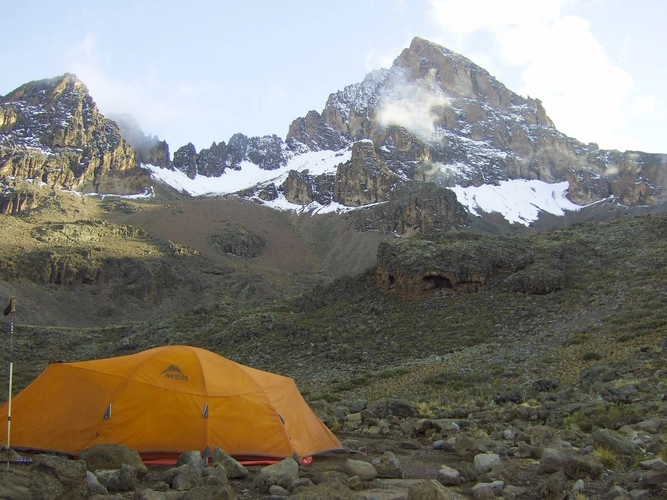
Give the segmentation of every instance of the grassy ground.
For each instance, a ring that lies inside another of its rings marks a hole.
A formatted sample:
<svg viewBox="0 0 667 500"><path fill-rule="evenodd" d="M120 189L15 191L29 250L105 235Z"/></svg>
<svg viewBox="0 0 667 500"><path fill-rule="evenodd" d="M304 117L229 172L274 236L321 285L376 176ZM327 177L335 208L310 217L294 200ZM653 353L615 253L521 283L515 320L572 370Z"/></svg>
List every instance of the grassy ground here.
<svg viewBox="0 0 667 500"><path fill-rule="evenodd" d="M404 396L425 401L481 397L502 388L549 376L575 382L581 368L601 360L614 360L644 345L659 346L667 333L667 275L664 268L667 251L667 215L624 217L605 222L582 224L541 235L492 237L449 234L433 239L430 246L445 256L454 245L460 255L506 248L509 256L530 254L533 263L520 272L536 274L525 279L541 279L556 267L563 278L560 288L548 293L518 293L505 278L474 294L442 291L412 301L378 289L375 268L318 285L306 280L298 285L311 287L307 293L288 293L258 303L225 294L203 304L188 303L181 314L161 314L147 320L115 323L88 329L30 326L22 319L17 326L17 389L29 383L49 361L89 359L127 354L158 345L182 343L205 347L244 364L294 377L306 396L334 401L360 397ZM415 240L411 259L414 269L433 265L433 257L418 254L425 245ZM410 240L397 243L410 254ZM12 220L18 231L25 222Z"/></svg>

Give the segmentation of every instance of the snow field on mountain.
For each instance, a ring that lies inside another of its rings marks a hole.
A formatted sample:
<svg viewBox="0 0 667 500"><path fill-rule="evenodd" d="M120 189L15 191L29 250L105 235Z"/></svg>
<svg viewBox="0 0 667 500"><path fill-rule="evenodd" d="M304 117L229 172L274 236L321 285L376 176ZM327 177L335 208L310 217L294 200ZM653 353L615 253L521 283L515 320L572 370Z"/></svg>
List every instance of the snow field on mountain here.
<svg viewBox="0 0 667 500"><path fill-rule="evenodd" d="M538 219L540 212L545 212L559 216L565 215L565 211L575 211L582 208L567 199L568 181L551 184L537 180L509 180L500 182L499 185L483 185L476 187L472 186L466 188L458 186L451 188L456 194L458 200L473 215L480 216L479 211L490 213L500 213L508 222L528 225Z"/></svg>
<svg viewBox="0 0 667 500"><path fill-rule="evenodd" d="M575 211L582 208L567 199L568 182L563 182L551 184L537 180L507 180L495 185L488 185L465 187L457 186L450 188L456 193L458 200L472 215L481 216L480 212L491 213L499 213L510 223L522 224L527 226L538 219L541 211L562 217L566 211ZM164 183L179 191L195 196L210 196L230 194L246 189L272 182L279 185L284 181L290 170L303 171L308 170L311 175L334 174L337 166L349 160L351 155L350 150L310 152L293 157L286 165L274 170L265 170L250 162L240 163L241 170L228 169L219 177L197 176L192 180L179 170L170 170L150 165L144 165L151 173L153 179ZM271 208L299 213L321 214L334 212L341 213L365 207L349 207L333 202L327 205L322 205L316 202L305 205L290 203L282 193L273 201L256 200Z"/></svg>
<svg viewBox="0 0 667 500"><path fill-rule="evenodd" d="M184 173L178 170L170 170L146 164L142 166L149 170L153 178L170 186L175 189L193 196L210 196L234 193L252 187L273 182L278 185L283 182L291 169L300 172L308 170L312 176L327 173L334 174L338 164L346 162L351 158L351 150L346 149L339 151L318 151L305 153L291 158L285 166L272 170L265 170L248 161L240 163L240 170L227 169L220 177L213 177L197 176L193 179L188 178Z"/></svg>

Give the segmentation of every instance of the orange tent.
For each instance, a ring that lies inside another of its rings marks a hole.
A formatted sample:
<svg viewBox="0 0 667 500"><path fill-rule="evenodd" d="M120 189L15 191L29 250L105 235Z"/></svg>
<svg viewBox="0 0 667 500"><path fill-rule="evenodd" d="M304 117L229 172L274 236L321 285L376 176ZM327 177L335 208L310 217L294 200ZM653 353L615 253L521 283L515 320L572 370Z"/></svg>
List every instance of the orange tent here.
<svg viewBox="0 0 667 500"><path fill-rule="evenodd" d="M61 452L75 455L97 443L119 443L137 450L144 456L167 456L195 450L203 451L217 447L236 457L304 457L341 447L340 442L318 418L303 399L293 379L247 367L205 350L187 346L167 346L121 357L70 363L53 363L27 388L12 399L11 445L15 448ZM7 421L7 402L0 407L0 421ZM7 429L1 428L0 441L7 444Z"/></svg>

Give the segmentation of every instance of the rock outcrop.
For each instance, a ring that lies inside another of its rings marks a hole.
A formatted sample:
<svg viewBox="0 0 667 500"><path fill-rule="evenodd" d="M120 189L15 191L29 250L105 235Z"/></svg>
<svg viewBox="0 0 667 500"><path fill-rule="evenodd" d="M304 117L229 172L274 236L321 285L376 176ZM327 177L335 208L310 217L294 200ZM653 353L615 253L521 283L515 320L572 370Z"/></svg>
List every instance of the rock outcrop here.
<svg viewBox="0 0 667 500"><path fill-rule="evenodd" d="M377 231L384 234L391 234L408 235L433 233L467 225L469 220L468 215L464 208L457 200L455 193L448 189L432 183L418 183L403 191L399 191L387 202L359 212L354 223L356 229L363 231Z"/></svg>
<svg viewBox="0 0 667 500"><path fill-rule="evenodd" d="M405 297L412 298L435 293L445 294L478 292L498 288L512 292L531 294L548 294L564 288L567 284L568 268L571 259L576 259L576 251L582 259L589 252L585 247L571 248L556 237L542 245L537 245L529 238L504 238L467 234L444 236L436 240L417 239L385 241L379 245L376 275L378 288Z"/></svg>
<svg viewBox="0 0 667 500"><path fill-rule="evenodd" d="M351 206L367 205L387 200L396 178L375 150L371 141L359 141L352 146L352 155L350 161L337 167L333 196L334 200L344 205Z"/></svg>
<svg viewBox="0 0 667 500"><path fill-rule="evenodd" d="M138 161L134 150L122 137L116 123L102 116L84 84L73 75L67 74L50 80L35 81L25 84L0 99L0 178L4 188L14 188L17 182L28 180L59 189L73 189L86 192L109 193L141 193L149 177L138 168ZM16 211L17 203L12 203L12 212Z"/></svg>

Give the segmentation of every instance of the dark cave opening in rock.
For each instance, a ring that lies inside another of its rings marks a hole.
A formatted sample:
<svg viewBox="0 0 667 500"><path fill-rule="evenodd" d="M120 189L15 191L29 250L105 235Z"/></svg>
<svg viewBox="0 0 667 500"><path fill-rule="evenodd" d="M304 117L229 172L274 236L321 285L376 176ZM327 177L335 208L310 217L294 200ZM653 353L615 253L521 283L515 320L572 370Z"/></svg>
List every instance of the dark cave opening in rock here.
<svg viewBox="0 0 667 500"><path fill-rule="evenodd" d="M450 289L454 288L451 282L447 277L439 275L428 275L423 277L423 281L425 285L426 290Z"/></svg>

